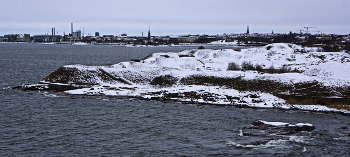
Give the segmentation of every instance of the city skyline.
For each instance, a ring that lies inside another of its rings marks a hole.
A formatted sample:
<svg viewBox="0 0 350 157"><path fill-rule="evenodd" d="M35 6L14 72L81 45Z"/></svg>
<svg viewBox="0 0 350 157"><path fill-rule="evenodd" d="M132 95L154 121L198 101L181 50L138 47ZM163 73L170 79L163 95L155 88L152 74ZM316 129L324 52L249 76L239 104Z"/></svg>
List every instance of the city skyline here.
<svg viewBox="0 0 350 157"><path fill-rule="evenodd" d="M110 0L96 1L89 0L83 1L72 1L64 0L55 2L51 1L36 0L30 1L10 1L0 0L4 7L1 9L6 13L0 19L0 35L11 34L29 34L34 35L51 34L51 28L55 27L56 35L63 35L63 31L67 36L71 31L71 22L74 26L73 31L80 30L86 36L89 32L92 36L96 31L102 34L119 35L123 33L134 36L141 36L142 32L146 35L150 25L151 33L156 36L169 35L204 34L245 33L248 24L251 33L282 33L306 31L305 27L318 27L309 29L310 33L314 34L318 31L328 34L350 34L349 26L350 22L348 15L350 14L350 0L321 1L313 0L303 1L299 0L293 1L280 0L282 1L266 0L261 1L245 0L227 0L213 1L205 0L177 1L157 0L143 1L139 0L125 1L108 1Z"/></svg>

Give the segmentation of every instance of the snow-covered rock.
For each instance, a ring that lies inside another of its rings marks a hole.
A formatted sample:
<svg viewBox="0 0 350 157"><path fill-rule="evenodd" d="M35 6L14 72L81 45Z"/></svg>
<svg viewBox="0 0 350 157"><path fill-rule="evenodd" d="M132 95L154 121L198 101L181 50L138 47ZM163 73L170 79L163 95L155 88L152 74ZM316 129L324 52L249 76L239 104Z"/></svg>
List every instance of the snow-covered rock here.
<svg viewBox="0 0 350 157"><path fill-rule="evenodd" d="M326 107L327 106L317 107L299 105L290 105L284 100L272 95L273 93L266 93L259 91L241 91L230 88L221 83L217 85L203 84L193 85L185 84L180 80L193 76L198 76L220 78L238 78L244 80L267 80L283 84L290 84L292 89L296 83L314 82L318 82L321 86L333 88L338 87L345 89L350 86L350 56L348 53L322 52L314 52L315 48L303 48L297 45L282 43L277 43L261 47L238 50L229 49L209 50L211 49L196 50L187 50L180 52L155 53L139 62L135 61L123 62L109 66L95 66L69 65L62 67L65 70L52 73L41 82L48 83L61 83L72 84L77 83L91 86L92 87L66 91L66 93L73 94L105 95L126 96L141 97L147 99L158 97L164 100L168 99L196 103L201 103L231 105L244 105L252 107L269 107L289 109L294 109L296 108L308 110L333 111L338 112L339 110ZM228 70L230 62L240 66L247 64L255 66L259 66L263 69L279 69L284 68L294 69L300 73L272 73L260 72L248 69L236 70ZM176 82L167 86L159 86L151 85L152 80L161 76L172 76ZM169 96L172 93L178 93L177 97ZM294 92L297 90L290 89L289 92ZM257 94L259 97L250 97ZM195 91L192 95L187 93ZM344 93L338 93L337 97ZM344 110L343 113L350 113ZM126 85L125 82L131 82Z"/></svg>

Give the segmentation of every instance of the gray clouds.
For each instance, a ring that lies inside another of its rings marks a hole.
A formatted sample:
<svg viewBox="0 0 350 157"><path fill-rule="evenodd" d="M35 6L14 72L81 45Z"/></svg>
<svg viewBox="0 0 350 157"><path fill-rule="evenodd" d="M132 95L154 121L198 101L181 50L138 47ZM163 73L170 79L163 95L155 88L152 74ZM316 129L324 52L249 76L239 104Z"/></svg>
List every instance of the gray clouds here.
<svg viewBox="0 0 350 157"><path fill-rule="evenodd" d="M44 34L54 26L57 31L70 33L70 23L74 21L74 30L85 28L85 33L93 33L98 30L101 34L111 34L118 35L122 33L127 33L130 35L141 35L141 32L147 32L150 23L152 35L157 35L200 34L242 33L246 31L246 26L249 25L252 32L266 33L273 31L283 33L291 31L296 32L306 26L318 26L317 30L327 33L333 33L346 34L350 33L349 27L350 21L348 15L350 15L350 0L328 0L324 1L314 0L296 0L292 1L288 0L226 0L171 0L130 0L126 1L112 0L103 0L99 1L93 0L62 0L58 1L44 0L35 0L27 1L23 0L11 1L1 0L3 14L0 18L0 34L17 33Z"/></svg>

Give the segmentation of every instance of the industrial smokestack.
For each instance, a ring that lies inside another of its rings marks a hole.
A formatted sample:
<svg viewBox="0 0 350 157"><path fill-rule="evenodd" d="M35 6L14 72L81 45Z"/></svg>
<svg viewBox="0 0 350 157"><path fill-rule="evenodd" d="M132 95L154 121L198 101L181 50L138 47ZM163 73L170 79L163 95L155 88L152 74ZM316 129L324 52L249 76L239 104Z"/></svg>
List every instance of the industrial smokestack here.
<svg viewBox="0 0 350 157"><path fill-rule="evenodd" d="M51 41L53 42L54 29L53 27L52 29L52 36Z"/></svg>
<svg viewBox="0 0 350 157"><path fill-rule="evenodd" d="M55 34L55 26L54 28L54 36Z"/></svg>
<svg viewBox="0 0 350 157"><path fill-rule="evenodd" d="M71 23L71 33L73 36L73 23Z"/></svg>

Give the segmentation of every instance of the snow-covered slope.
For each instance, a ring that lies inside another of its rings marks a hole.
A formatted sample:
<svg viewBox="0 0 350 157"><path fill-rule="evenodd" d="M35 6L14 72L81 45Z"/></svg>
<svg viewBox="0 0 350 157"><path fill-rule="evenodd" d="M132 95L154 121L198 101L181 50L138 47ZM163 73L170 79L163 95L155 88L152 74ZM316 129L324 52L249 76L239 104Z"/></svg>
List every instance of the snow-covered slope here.
<svg viewBox="0 0 350 157"><path fill-rule="evenodd" d="M169 52L165 53L155 53L139 62L123 62L110 66L102 66L98 67L75 65L63 66L68 69L73 68L81 73L70 74L80 76L74 76L73 82L97 84L94 88L87 88L69 91L65 92L72 94L98 94L122 96L133 96L145 98L166 98L168 93L177 93L181 96L167 98L197 103L210 103L232 105L244 105L266 107L273 107L309 109L315 109L316 107L292 105L286 104L284 100L271 95L274 93L264 93L260 91L240 91L228 87L218 83L219 86L205 84L197 85L184 84L181 80L193 76L198 76L218 78L239 78L243 80L267 80L284 84L294 85L298 83L315 82L319 85L326 88L333 88L338 87L347 90L350 85L350 55L346 53L324 52L314 52L316 48L303 48L293 44L278 43L268 45L263 47L244 49L237 51L230 49L208 50L210 49L196 50L187 50L176 53ZM156 86L150 84L154 79L161 76L171 76L175 82L165 86ZM58 81L65 75L54 72L51 77L45 78L43 82L53 82L68 83ZM268 73L268 69L284 69L291 69L299 72L275 73ZM253 65L255 67L260 66L263 70L258 71L254 70L241 69L243 64ZM228 70L230 62L236 65L242 70ZM127 85L114 78L121 78L131 82L133 85ZM317 106L318 110L336 110L323 106ZM204 99L202 96L209 93L213 99ZM345 96L340 92L330 96ZM95 71L93 78L87 71ZM191 95L187 92L197 92ZM236 99L229 99L234 96Z"/></svg>
<svg viewBox="0 0 350 157"><path fill-rule="evenodd" d="M166 52L168 53L155 53L150 57L139 62L122 62L105 68L106 70L119 76L125 77L133 80L139 77L149 80L160 75L171 75L179 78L190 75L197 74L211 76L222 76L231 77L245 75L245 79L259 78L263 79L266 78L283 82L288 82L292 81L292 83L316 80L330 86L335 85L349 85L350 81L350 55L346 53L326 52L309 52L305 53L299 52L302 48L296 45L288 44L273 44L258 48L243 49L239 52L231 49L213 50L188 50L177 53ZM229 63L235 63L239 65L245 62L254 65L259 65L266 69L273 68L278 69L284 66L301 71L303 73L262 74L252 71L227 71ZM309 50L315 50L311 48Z"/></svg>

